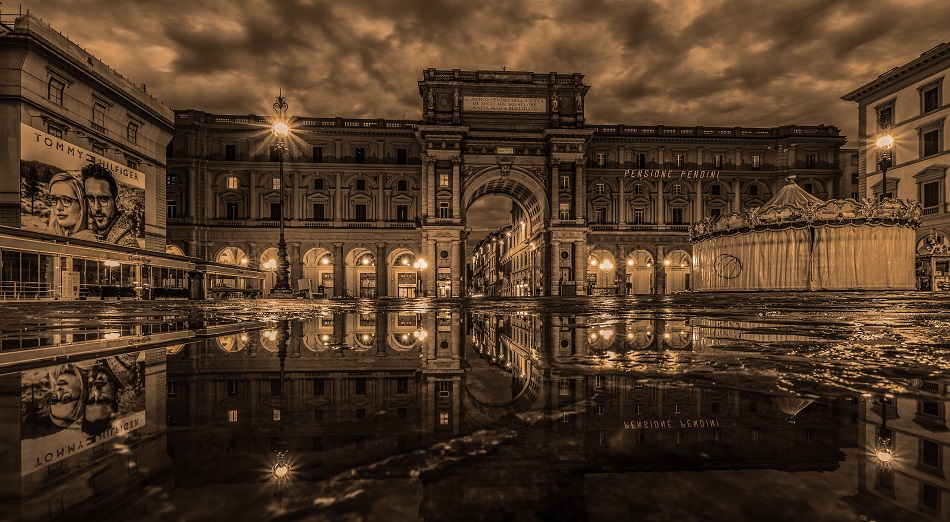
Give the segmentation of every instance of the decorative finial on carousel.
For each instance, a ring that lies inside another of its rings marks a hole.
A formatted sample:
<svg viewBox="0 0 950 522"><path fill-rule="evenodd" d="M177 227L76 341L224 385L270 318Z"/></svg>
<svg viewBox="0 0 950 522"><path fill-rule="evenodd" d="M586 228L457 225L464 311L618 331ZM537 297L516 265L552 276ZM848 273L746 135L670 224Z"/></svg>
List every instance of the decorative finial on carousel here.
<svg viewBox="0 0 950 522"><path fill-rule="evenodd" d="M790 175L785 178L789 185L790 184L794 184L795 182L796 176L794 175Z"/></svg>

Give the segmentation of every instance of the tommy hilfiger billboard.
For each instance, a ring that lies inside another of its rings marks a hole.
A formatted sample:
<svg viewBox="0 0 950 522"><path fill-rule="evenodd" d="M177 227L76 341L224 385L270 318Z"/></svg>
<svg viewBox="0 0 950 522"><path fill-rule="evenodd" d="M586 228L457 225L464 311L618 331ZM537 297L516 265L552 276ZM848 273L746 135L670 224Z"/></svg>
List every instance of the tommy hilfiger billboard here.
<svg viewBox="0 0 950 522"><path fill-rule="evenodd" d="M115 162L42 131L21 123L20 188L21 228L50 234L104 242L127 247L145 248L145 174Z"/></svg>

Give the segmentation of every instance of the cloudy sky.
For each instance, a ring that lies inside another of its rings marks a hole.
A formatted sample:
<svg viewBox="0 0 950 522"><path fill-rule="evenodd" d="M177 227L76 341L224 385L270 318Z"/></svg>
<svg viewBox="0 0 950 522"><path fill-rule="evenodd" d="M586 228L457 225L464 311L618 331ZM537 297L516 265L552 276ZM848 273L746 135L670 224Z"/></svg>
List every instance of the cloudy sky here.
<svg viewBox="0 0 950 522"><path fill-rule="evenodd" d="M425 68L581 72L591 88L586 105L588 123L604 123L730 126L772 126L792 123L837 125L853 140L857 124L856 106L839 97L944 41L950 41L950 8L945 0L797 0L569 1L455 0L360 1L284 0L279 1L27 0L22 5L136 83L146 83L150 93L174 109L194 108L218 113L265 114L280 88L295 115L418 119L423 105L416 84ZM7 0L0 7L7 14L17 5Z"/></svg>
<svg viewBox="0 0 950 522"><path fill-rule="evenodd" d="M891 68L905 63L950 38L950 8L945 0L592 0L584 2L544 0L348 0L172 0L27 0L21 5L136 83L146 83L151 94L175 110L192 108L223 114L267 114L279 89L283 90L294 116L419 119L423 105L416 84L425 68L582 73L591 89L586 99L587 122L597 124L759 126L826 124L838 126L853 141L857 133L857 106L839 98ZM7 14L16 4L6 1L0 7Z"/></svg>

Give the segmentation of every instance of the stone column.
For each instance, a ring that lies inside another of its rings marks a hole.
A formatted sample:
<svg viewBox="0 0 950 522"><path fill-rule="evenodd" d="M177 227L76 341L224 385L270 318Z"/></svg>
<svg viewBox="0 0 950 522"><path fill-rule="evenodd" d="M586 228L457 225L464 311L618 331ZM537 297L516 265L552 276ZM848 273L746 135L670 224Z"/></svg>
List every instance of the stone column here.
<svg viewBox="0 0 950 522"><path fill-rule="evenodd" d="M386 209L384 203L385 200L384 195L385 174L379 172L377 179L378 186L377 195L377 205L376 220L382 227L382 222L387 220ZM382 147L380 147L381 151Z"/></svg>
<svg viewBox="0 0 950 522"><path fill-rule="evenodd" d="M460 172L461 157L452 157L452 208L453 206L452 214L454 219L460 219L460 189L461 187Z"/></svg>
<svg viewBox="0 0 950 522"><path fill-rule="evenodd" d="M663 178L657 178L657 201L656 208L657 215L656 223L661 226L665 225L665 209L664 186Z"/></svg>
<svg viewBox="0 0 950 522"><path fill-rule="evenodd" d="M248 172L249 188L249 200L248 198L249 211L247 214L251 220L259 220L259 206L257 186L257 174L252 171ZM208 205L206 212L214 207Z"/></svg>
<svg viewBox="0 0 950 522"><path fill-rule="evenodd" d="M288 281L291 287L299 290L298 285L294 283L301 277L303 273L302 266L302 261L300 253L300 245L297 241L289 244L290 249L289 258L290 263L289 268Z"/></svg>
<svg viewBox="0 0 950 522"><path fill-rule="evenodd" d="M550 159L551 178L549 190L551 215L551 220L559 219L559 203L560 175L559 170L560 160L554 158Z"/></svg>
<svg viewBox="0 0 950 522"><path fill-rule="evenodd" d="M665 247L662 245L657 245L657 257L654 264L655 272L654 294L666 294L666 289L665 285L666 279L666 266L664 262L665 258Z"/></svg>
<svg viewBox="0 0 950 522"><path fill-rule="evenodd" d="M197 219L196 209L197 193L196 174L195 169L186 169L185 172L187 179L187 216L193 220ZM209 193L211 190L211 186L206 188ZM207 214L209 209L205 209Z"/></svg>
<svg viewBox="0 0 950 522"><path fill-rule="evenodd" d="M461 293L462 279L462 267L464 260L461 253L461 243L457 240L453 240L451 243L450 255L451 263L451 285L452 283L451 294L452 297L459 297L463 294Z"/></svg>
<svg viewBox="0 0 950 522"><path fill-rule="evenodd" d="M619 198L618 205L619 203L618 214L618 222L621 226L626 224L626 217L625 184L625 176L621 173L619 180ZM621 146L621 154L623 150Z"/></svg>
<svg viewBox="0 0 950 522"><path fill-rule="evenodd" d="M702 186L702 182L700 179L696 179L695 183L696 193L695 197L694 222L700 221L703 217L703 209Z"/></svg>
<svg viewBox="0 0 950 522"><path fill-rule="evenodd" d="M561 274L560 265L560 242L554 241L550 242L548 260L550 265L550 269L547 274L548 285L549 289L549 295L560 295Z"/></svg>
<svg viewBox="0 0 950 522"><path fill-rule="evenodd" d="M334 207L334 226L338 227L342 226L343 215L342 196L342 172L335 172L335 184Z"/></svg>
<svg viewBox="0 0 950 522"><path fill-rule="evenodd" d="M388 266L386 252L386 243L376 243L376 287L377 297L383 297L388 296Z"/></svg>
<svg viewBox="0 0 950 522"><path fill-rule="evenodd" d="M344 243L340 242L334 242L334 293L336 297L346 297L346 283L345 278L346 272L344 252Z"/></svg>
<svg viewBox="0 0 950 522"><path fill-rule="evenodd" d="M574 189L575 203L575 219L586 219L586 191L587 189L585 181L583 164L575 163L575 185Z"/></svg>
<svg viewBox="0 0 950 522"><path fill-rule="evenodd" d="M737 212L741 210L740 195L740 180L736 178L733 182L733 207L732 211Z"/></svg>
<svg viewBox="0 0 950 522"><path fill-rule="evenodd" d="M420 184L421 194L419 202L419 209L418 211L420 222L424 222L428 216L428 191L429 193L428 184L428 157L424 157L423 160L420 171Z"/></svg>
<svg viewBox="0 0 950 522"><path fill-rule="evenodd" d="M582 242L573 242L574 277L578 295L587 295L587 260L586 245Z"/></svg>

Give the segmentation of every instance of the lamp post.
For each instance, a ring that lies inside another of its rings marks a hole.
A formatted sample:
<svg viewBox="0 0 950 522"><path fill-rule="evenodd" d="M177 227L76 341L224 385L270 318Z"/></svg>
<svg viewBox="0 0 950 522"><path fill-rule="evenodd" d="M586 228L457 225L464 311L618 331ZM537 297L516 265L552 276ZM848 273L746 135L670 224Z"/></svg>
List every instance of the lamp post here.
<svg viewBox="0 0 950 522"><path fill-rule="evenodd" d="M272 291L272 297L289 297L294 293L289 281L289 263L285 238L284 221L286 211L283 172L284 155L288 150L285 140L290 135L290 129L285 121L288 105L282 95L278 95L273 106L275 110L277 118L271 129L277 140L277 150L279 161L280 217L279 224L279 235L277 257L276 281Z"/></svg>
<svg viewBox="0 0 950 522"><path fill-rule="evenodd" d="M886 396L881 398L881 402L882 412L881 410L882 424L877 435L877 448L875 448L875 457L879 463L883 466L890 464L893 459L893 451L891 447L891 431L887 427L887 409L888 399Z"/></svg>
<svg viewBox="0 0 950 522"><path fill-rule="evenodd" d="M888 134L884 134L877 139L876 146L879 151L879 157L878 164L882 174L882 187L881 200L883 201L887 196L887 179L886 174L887 170L891 165L891 153L894 143L893 137Z"/></svg>
<svg viewBox="0 0 950 522"><path fill-rule="evenodd" d="M422 273L427 266L426 260L419 258L413 265L417 270L417 297L422 297L423 291L422 277Z"/></svg>

